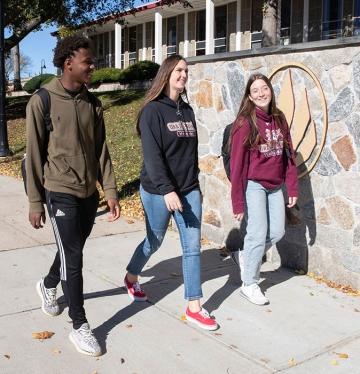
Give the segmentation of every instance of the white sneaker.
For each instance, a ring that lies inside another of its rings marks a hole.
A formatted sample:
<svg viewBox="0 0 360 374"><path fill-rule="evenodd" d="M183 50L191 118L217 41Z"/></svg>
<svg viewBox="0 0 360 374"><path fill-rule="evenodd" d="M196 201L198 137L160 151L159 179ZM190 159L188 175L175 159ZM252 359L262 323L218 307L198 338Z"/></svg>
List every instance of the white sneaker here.
<svg viewBox="0 0 360 374"><path fill-rule="evenodd" d="M269 303L269 300L265 297L260 288L255 282L254 284L247 286L241 286L240 294L249 301L257 305L264 305Z"/></svg>
<svg viewBox="0 0 360 374"><path fill-rule="evenodd" d="M41 299L42 306L41 307L43 312L48 315L51 316L56 316L60 314L60 309L57 301L56 294L56 288L46 288L44 284L44 278L40 278L42 279L37 282L36 287L37 292Z"/></svg>
<svg viewBox="0 0 360 374"><path fill-rule="evenodd" d="M75 346L78 352L88 355L93 356L99 356L102 354L101 349L97 340L93 334L88 323L84 323L78 330L73 329L69 335L69 339Z"/></svg>

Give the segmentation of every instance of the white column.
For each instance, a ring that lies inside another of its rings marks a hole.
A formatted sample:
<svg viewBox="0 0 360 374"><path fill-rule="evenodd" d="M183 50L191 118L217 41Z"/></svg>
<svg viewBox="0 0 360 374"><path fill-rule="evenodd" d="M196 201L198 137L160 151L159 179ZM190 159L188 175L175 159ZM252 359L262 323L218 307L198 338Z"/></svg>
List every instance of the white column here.
<svg viewBox="0 0 360 374"><path fill-rule="evenodd" d="M184 15L184 51L183 53L185 58L189 56L189 48L188 31L188 12L185 12Z"/></svg>
<svg viewBox="0 0 360 374"><path fill-rule="evenodd" d="M108 44L109 42L108 49L109 53L108 54L108 67L112 67L112 61L111 63L113 51L112 50L112 33L110 30L108 33Z"/></svg>
<svg viewBox="0 0 360 374"><path fill-rule="evenodd" d="M142 60L146 60L147 58L146 37L146 23L143 23L142 34L142 41L143 45L142 52Z"/></svg>
<svg viewBox="0 0 360 374"><path fill-rule="evenodd" d="M120 24L116 23L115 24L115 67L120 69L122 68L121 63L121 56L122 52L121 48L122 42L122 27Z"/></svg>
<svg viewBox="0 0 360 374"><path fill-rule="evenodd" d="M215 53L214 52L214 4L213 0L206 0L206 46L205 51L206 55Z"/></svg>
<svg viewBox="0 0 360 374"><path fill-rule="evenodd" d="M303 42L307 42L308 40L308 34L309 26L308 28L309 20L309 0L304 0L304 4L303 23Z"/></svg>
<svg viewBox="0 0 360 374"><path fill-rule="evenodd" d="M240 51L241 49L241 0L237 0L237 4L236 23L236 40L235 49L236 51Z"/></svg>
<svg viewBox="0 0 360 374"><path fill-rule="evenodd" d="M163 63L162 62L162 15L158 12L156 12L155 15L155 62L159 64Z"/></svg>

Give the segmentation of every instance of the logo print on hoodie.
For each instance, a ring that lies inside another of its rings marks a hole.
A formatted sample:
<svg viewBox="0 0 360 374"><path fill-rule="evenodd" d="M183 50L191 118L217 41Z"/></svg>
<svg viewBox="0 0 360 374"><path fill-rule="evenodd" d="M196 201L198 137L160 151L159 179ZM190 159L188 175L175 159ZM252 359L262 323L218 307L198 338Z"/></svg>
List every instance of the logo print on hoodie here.
<svg viewBox="0 0 360 374"><path fill-rule="evenodd" d="M167 128L172 132L176 132L177 137L195 137L196 135L196 131L194 126L192 122L190 121L186 122L180 121L176 122L170 122L167 124Z"/></svg>
<svg viewBox="0 0 360 374"><path fill-rule="evenodd" d="M262 144L259 145L259 151L266 157L271 157L275 156L282 155L283 151L283 136L280 129L276 129L269 130L271 129L266 129L265 131L266 143Z"/></svg>

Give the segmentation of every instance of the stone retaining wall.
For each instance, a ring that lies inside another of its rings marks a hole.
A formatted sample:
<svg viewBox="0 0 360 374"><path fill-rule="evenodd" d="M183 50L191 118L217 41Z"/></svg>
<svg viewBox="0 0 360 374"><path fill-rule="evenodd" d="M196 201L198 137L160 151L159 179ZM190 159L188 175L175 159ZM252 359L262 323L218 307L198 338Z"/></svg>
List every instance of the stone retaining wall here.
<svg viewBox="0 0 360 374"><path fill-rule="evenodd" d="M302 223L295 225L287 225L285 238L277 245L277 250L269 253L268 258L274 261L280 258L283 265L296 269L315 272L337 282L349 284L359 289L360 285L360 104L360 46L339 46L333 49L281 52L260 56L241 56L228 61L191 62L189 68L188 94L197 119L199 138L200 175L201 185L204 196L203 235L219 244L225 243L230 247L241 245L242 230L233 218L230 197L230 185L225 175L220 154L224 127L234 120L249 75L257 71L268 75L281 64L301 63L319 79L326 101L329 126L326 130L326 116L322 108L318 87L302 69L291 69L295 108L293 115L299 119L303 110L300 92L306 92L310 117L314 122L314 130L316 145L310 158L298 168L299 173L306 173L299 181L300 192L299 211L292 212ZM282 69L272 79L277 97L281 94L288 69ZM323 149L320 143L323 136L325 141ZM309 136L309 128L304 134L305 138ZM312 163L316 164L308 174Z"/></svg>

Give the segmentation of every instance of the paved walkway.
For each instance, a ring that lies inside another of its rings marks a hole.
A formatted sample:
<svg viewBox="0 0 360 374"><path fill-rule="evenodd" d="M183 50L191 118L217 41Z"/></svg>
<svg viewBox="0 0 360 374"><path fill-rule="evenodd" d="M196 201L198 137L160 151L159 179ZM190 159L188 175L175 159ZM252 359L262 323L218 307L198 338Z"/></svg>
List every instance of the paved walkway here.
<svg viewBox="0 0 360 374"><path fill-rule="evenodd" d="M181 262L179 241L176 232L168 232L163 246L150 260L141 278L150 301L145 303L131 303L121 285L126 265L136 245L144 236L143 222L128 223L125 218L113 223L106 222L106 215L99 213L93 232L86 246L84 262L85 303L88 319L106 354L96 359L77 353L67 337L71 328L66 305L61 315L53 318L43 315L34 286L40 276L46 273L56 251L50 225L41 230L33 230L27 222L27 206L21 182L5 177L0 177L0 198L2 214L0 218L0 286L2 302L0 306L0 374L112 374L127 373L146 374L191 373L258 374L280 372L288 374L329 373L360 374L360 298L345 295L316 282L307 276L300 276L270 264L263 264L261 286L271 301L270 305L262 307L253 305L239 296L240 281L237 267L228 259L221 259L218 249L208 248L202 252L202 275L205 307L216 317L221 326L216 332L205 332L182 320L185 306L181 273ZM32 338L32 332L51 331L56 334L50 339L41 342ZM346 354L349 358L340 358L341 354Z"/></svg>

